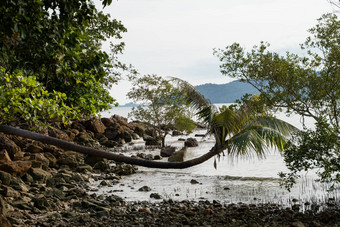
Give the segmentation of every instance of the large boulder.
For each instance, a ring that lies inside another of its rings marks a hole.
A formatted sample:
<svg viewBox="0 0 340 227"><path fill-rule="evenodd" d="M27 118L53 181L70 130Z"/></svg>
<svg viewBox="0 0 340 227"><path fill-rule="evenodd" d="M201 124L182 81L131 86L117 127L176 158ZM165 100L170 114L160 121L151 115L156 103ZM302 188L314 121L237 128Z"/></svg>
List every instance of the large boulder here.
<svg viewBox="0 0 340 227"><path fill-rule="evenodd" d="M118 136L119 135L121 134L122 129L118 128L107 128L105 131L105 136L110 140L115 140Z"/></svg>
<svg viewBox="0 0 340 227"><path fill-rule="evenodd" d="M186 146L184 147L178 151L177 151L170 156L168 160L170 162L183 162L187 151L187 147Z"/></svg>
<svg viewBox="0 0 340 227"><path fill-rule="evenodd" d="M188 138L185 142L185 146L190 147L197 147L198 145L198 141L194 138Z"/></svg>
<svg viewBox="0 0 340 227"><path fill-rule="evenodd" d="M106 126L105 127L109 128L110 127L114 126L117 122L115 119L109 118L101 118L102 123Z"/></svg>
<svg viewBox="0 0 340 227"><path fill-rule="evenodd" d="M41 183L46 183L48 179L52 178L52 174L46 171L39 168L32 168L29 170L29 174L33 177L34 181Z"/></svg>
<svg viewBox="0 0 340 227"><path fill-rule="evenodd" d="M85 126L86 124L87 130L89 130L95 133L104 133L106 128L106 127L101 120L102 119L97 118L93 118L93 119L86 121Z"/></svg>
<svg viewBox="0 0 340 227"><path fill-rule="evenodd" d="M136 122L130 122L129 124L129 128L140 137L143 137L145 132L145 126L143 124Z"/></svg>
<svg viewBox="0 0 340 227"><path fill-rule="evenodd" d="M32 162L30 161L0 161L0 170L4 171L11 174L13 176L18 176L20 177L26 174L27 171L31 168L32 164Z"/></svg>
<svg viewBox="0 0 340 227"><path fill-rule="evenodd" d="M128 143L132 141L132 135L127 131L125 131L123 135L123 138L126 143Z"/></svg>
<svg viewBox="0 0 340 227"><path fill-rule="evenodd" d="M51 136L62 140L71 141L71 140L67 133L59 129L55 128L49 128L48 131L49 136Z"/></svg>
<svg viewBox="0 0 340 227"><path fill-rule="evenodd" d="M91 132L89 131L82 131L84 132L80 132L75 139L76 142L83 145L89 146L95 143L95 141L91 136Z"/></svg>
<svg viewBox="0 0 340 227"><path fill-rule="evenodd" d="M0 150L6 150L9 156L12 160L19 160L23 158L24 154L21 150L19 146L16 145L13 141L9 139L5 136L2 134L0 134Z"/></svg>
<svg viewBox="0 0 340 227"><path fill-rule="evenodd" d="M121 116L115 114L115 115L112 116L111 119L115 119L118 124L122 126L127 126L127 128L129 124L128 123L128 119Z"/></svg>
<svg viewBox="0 0 340 227"><path fill-rule="evenodd" d="M36 144L30 144L25 150L25 152L34 153L39 153L43 152L43 148L40 146Z"/></svg>
<svg viewBox="0 0 340 227"><path fill-rule="evenodd" d="M162 147L160 153L161 156L164 157L169 157L174 153L176 149L175 147L167 146L166 147Z"/></svg>
<svg viewBox="0 0 340 227"><path fill-rule="evenodd" d="M144 136L145 145L150 146L160 146L161 144L161 140L158 138L153 137L149 136Z"/></svg>
<svg viewBox="0 0 340 227"><path fill-rule="evenodd" d="M66 152L61 155L58 159L57 162L60 166L65 165L70 167L71 168L77 168L79 165L79 161L77 157L78 154L75 152L73 152L69 151L71 152Z"/></svg>
<svg viewBox="0 0 340 227"><path fill-rule="evenodd" d="M30 161L32 161L32 165L33 167L42 168L46 170L49 166L49 159L46 158L43 153L34 153L30 155Z"/></svg>

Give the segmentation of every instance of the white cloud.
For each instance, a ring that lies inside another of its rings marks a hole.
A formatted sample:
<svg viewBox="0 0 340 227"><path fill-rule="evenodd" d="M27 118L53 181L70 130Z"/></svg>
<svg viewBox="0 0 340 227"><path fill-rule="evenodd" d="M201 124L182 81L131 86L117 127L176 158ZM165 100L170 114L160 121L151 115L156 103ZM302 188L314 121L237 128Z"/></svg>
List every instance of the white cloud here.
<svg viewBox="0 0 340 227"><path fill-rule="evenodd" d="M123 40L126 44L126 49L123 55L122 60L135 66L142 74L157 74L165 76L178 76L194 84L212 82L226 83L229 79L221 75L218 67L219 63L217 58L211 55L213 48L222 48L237 41L249 49L263 40L271 43L272 50L283 53L287 51L297 51L299 43L303 42L308 35L307 30L316 24L316 20L324 13L333 10L327 0L208 0L121 0L115 1L104 10L115 18L121 20L128 30L123 36ZM124 82L114 88L111 93L123 104L126 100L117 96L128 90L128 85Z"/></svg>

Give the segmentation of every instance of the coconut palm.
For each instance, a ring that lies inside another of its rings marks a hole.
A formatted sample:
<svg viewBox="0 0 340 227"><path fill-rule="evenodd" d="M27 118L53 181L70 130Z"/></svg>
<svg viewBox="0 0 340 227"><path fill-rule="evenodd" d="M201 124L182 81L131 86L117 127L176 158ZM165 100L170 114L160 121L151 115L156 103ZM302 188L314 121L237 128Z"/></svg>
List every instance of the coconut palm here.
<svg viewBox="0 0 340 227"><path fill-rule="evenodd" d="M224 152L233 157L244 156L249 157L255 155L263 157L268 149L275 147L282 152L288 136L297 129L291 125L283 121L270 116L263 108L260 112L256 106L256 97L254 97L242 105L238 108L226 107L218 109L213 105L191 85L185 81L175 78L171 79L181 88L188 101L196 111L197 116L208 126L208 134L214 135L216 142L214 146L205 154L197 158L181 162L158 162L138 159L78 145L51 137L12 127L4 125L0 125L0 132L11 134L28 138L57 146L64 149L71 150L81 153L105 158L120 162L154 168L172 168L176 169L185 168L200 164L215 156L218 157Z"/></svg>

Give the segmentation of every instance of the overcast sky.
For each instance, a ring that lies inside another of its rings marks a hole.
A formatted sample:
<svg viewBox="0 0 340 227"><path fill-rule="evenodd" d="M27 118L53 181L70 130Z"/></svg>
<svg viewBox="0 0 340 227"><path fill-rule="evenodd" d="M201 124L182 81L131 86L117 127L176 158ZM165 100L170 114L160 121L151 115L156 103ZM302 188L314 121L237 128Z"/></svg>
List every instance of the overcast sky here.
<svg viewBox="0 0 340 227"><path fill-rule="evenodd" d="M113 0L112 4L104 9L105 13L110 13L112 17L122 21L128 32L123 34L123 40L126 45L124 53L121 57L122 61L132 65L142 74L156 74L160 76L172 76L182 78L195 85L207 83L226 83L231 81L232 79L222 75L219 71L219 60L212 54L214 48L223 48L236 42L249 49L263 41L269 42L272 50L283 54L287 51L299 53L299 44L303 42L308 35L307 30L315 25L318 18L324 13L334 11L327 0L121 0L117 1ZM125 95L130 88L129 82L120 81L119 85L112 88L111 93L121 104L128 102Z"/></svg>

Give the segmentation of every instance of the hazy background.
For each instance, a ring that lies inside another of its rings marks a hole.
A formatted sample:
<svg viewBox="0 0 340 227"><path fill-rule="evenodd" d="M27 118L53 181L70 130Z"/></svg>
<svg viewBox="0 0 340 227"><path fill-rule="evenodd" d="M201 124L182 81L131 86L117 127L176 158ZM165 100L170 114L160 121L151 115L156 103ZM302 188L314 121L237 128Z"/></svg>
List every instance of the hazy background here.
<svg viewBox="0 0 340 227"><path fill-rule="evenodd" d="M122 36L126 46L124 53L120 59L127 64L131 64L142 74L156 74L160 76L172 76L184 79L195 85L207 83L216 83L220 84L229 82L233 79L221 75L219 71L219 60L213 54L213 48L222 48L236 42L249 49L263 41L271 43L271 50L283 54L287 51L302 54L298 45L303 42L309 34L307 30L315 25L323 13L334 11L328 0L208 0L119 0L104 9L105 13L110 13L113 18L120 20L129 31ZM121 105L129 101L125 96L131 87L127 81L122 80L110 90L111 94ZM100 1L96 0L97 7L101 7ZM104 49L108 49L108 45L104 45Z"/></svg>

